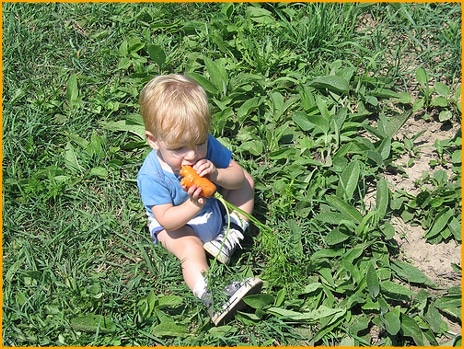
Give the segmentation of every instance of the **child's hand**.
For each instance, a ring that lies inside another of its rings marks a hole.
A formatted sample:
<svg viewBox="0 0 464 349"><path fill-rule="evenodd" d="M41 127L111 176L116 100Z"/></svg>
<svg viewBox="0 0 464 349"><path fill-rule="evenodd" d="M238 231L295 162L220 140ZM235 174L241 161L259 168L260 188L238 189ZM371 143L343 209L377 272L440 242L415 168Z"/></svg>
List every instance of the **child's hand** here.
<svg viewBox="0 0 464 349"><path fill-rule="evenodd" d="M213 181L217 176L217 169L213 163L209 160L205 159L202 159L197 161L195 165L193 167L197 173L200 177L206 177Z"/></svg>
<svg viewBox="0 0 464 349"><path fill-rule="evenodd" d="M201 207L206 203L206 199L201 195L202 191L201 187L198 187L194 185L187 189L184 185L183 188L188 194L190 198L190 201L197 206Z"/></svg>

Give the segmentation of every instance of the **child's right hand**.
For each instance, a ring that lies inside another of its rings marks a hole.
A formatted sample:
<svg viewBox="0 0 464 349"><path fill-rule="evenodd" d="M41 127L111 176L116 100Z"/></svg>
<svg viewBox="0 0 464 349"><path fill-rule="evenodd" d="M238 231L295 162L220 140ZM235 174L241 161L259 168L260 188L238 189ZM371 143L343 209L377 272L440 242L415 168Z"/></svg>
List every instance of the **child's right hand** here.
<svg viewBox="0 0 464 349"><path fill-rule="evenodd" d="M201 187L198 187L194 185L192 185L188 190L187 187L183 186L183 189L186 191L190 198L190 201L196 205L197 206L201 207L206 203L206 199L202 196L202 191Z"/></svg>

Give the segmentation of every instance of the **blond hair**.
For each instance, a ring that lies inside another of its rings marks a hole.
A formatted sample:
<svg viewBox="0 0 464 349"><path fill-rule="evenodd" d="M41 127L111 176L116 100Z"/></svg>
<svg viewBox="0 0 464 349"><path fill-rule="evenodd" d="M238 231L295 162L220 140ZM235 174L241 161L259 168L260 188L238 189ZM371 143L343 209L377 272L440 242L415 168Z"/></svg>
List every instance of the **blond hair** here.
<svg viewBox="0 0 464 349"><path fill-rule="evenodd" d="M139 100L141 112L144 122L146 130L150 132L158 139L163 141L172 146L181 145L195 145L200 144L206 141L208 136L211 119L206 93L202 87L195 81L185 76L176 74L169 74L155 77L145 85L140 94Z"/></svg>

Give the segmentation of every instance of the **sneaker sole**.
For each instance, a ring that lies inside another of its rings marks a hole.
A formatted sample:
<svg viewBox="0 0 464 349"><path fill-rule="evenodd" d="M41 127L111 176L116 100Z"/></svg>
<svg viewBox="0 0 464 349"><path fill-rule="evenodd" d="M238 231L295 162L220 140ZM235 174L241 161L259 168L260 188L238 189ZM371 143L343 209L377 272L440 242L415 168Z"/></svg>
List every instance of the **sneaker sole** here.
<svg viewBox="0 0 464 349"><path fill-rule="evenodd" d="M206 242L203 246L203 247L208 254L217 259L220 263L225 264L229 264L230 260L221 250L211 243L210 242Z"/></svg>
<svg viewBox="0 0 464 349"><path fill-rule="evenodd" d="M263 284L261 280L257 278L250 278L243 282L246 283L238 289L238 290L223 308L223 309L220 313L216 313L210 318L216 326L222 323L226 322L232 318L238 310L242 309L245 305L242 299L246 296L258 293L261 289Z"/></svg>

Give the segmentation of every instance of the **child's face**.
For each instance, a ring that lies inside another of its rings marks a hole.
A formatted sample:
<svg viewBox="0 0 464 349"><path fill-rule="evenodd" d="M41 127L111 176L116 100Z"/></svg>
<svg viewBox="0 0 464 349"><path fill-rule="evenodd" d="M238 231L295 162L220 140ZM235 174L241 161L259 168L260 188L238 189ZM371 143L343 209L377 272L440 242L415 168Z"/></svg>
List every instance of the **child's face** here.
<svg viewBox="0 0 464 349"><path fill-rule="evenodd" d="M206 157L207 149L207 141L193 146L185 144L177 144L174 146L168 144L163 141L158 140L157 142L156 140L158 153L164 162L170 166L175 173L177 173L183 165L188 165L193 166L197 161Z"/></svg>

